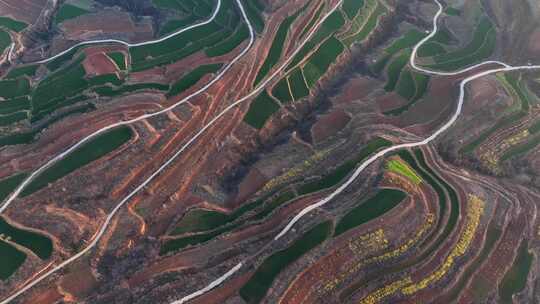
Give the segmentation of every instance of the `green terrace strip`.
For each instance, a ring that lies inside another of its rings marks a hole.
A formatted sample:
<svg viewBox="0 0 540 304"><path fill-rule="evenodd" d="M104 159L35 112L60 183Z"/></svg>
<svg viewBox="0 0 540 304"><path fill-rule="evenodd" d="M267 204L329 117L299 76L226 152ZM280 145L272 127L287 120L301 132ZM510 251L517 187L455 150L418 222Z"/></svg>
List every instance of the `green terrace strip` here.
<svg viewBox="0 0 540 304"><path fill-rule="evenodd" d="M287 78L284 78L278 82L274 87L272 91L272 95L276 98L282 103L287 103L292 102L293 98L290 91L289 84Z"/></svg>
<svg viewBox="0 0 540 304"><path fill-rule="evenodd" d="M80 147L60 161L48 168L39 175L31 182L27 186L21 193L22 197L29 195L45 187L49 184L65 176L79 168L90 163L115 150L131 139L133 134L129 127L120 127L94 138Z"/></svg>
<svg viewBox="0 0 540 304"><path fill-rule="evenodd" d="M448 53L447 52L443 45L448 45L452 43L458 41L447 28L442 24L438 27L440 27L434 37L433 37L427 42L421 46L418 50L418 57L430 57L440 55Z"/></svg>
<svg viewBox="0 0 540 304"><path fill-rule="evenodd" d="M387 72L387 82L384 88L387 92L394 91L399 80L402 71L407 64L410 57L411 52L412 51L408 50L401 53L392 61L388 67Z"/></svg>
<svg viewBox="0 0 540 304"><path fill-rule="evenodd" d="M250 104L249 109L247 113L244 117L244 121L248 124L257 129L261 129L272 115L279 110L280 106L270 97L266 91L262 91Z"/></svg>
<svg viewBox="0 0 540 304"><path fill-rule="evenodd" d="M525 112L529 112L530 104L529 97L525 90L522 86L521 78L517 78L513 76L510 74L506 74L504 75L505 79L511 87L513 91L514 95L516 95L519 99L521 103L521 110Z"/></svg>
<svg viewBox="0 0 540 304"><path fill-rule="evenodd" d="M6 115L0 115L0 126L7 126L24 120L28 118L27 113L27 112L22 111L24 112L18 112Z"/></svg>
<svg viewBox="0 0 540 304"><path fill-rule="evenodd" d="M0 280L6 281L10 276L14 274L17 269L25 262L26 258L26 254L20 251L0 238L0 260L2 261L0 264Z"/></svg>
<svg viewBox="0 0 540 304"><path fill-rule="evenodd" d="M479 61L490 57L494 50L496 45L496 31L488 17L483 17L478 25L473 37L473 40L463 48L446 54L442 54L434 57L436 64L429 66L432 69L447 71L456 70L473 64Z"/></svg>
<svg viewBox="0 0 540 304"><path fill-rule="evenodd" d="M347 16L349 20L353 20L356 16L357 15L360 8L364 5L364 1L362 0L344 0L342 7L343 10Z"/></svg>
<svg viewBox="0 0 540 304"><path fill-rule="evenodd" d="M392 146L391 142L382 138L376 138L367 143L367 144L356 157L339 166L331 172L325 175L320 179L300 185L297 189L298 195L303 195L317 192L321 190L330 188L335 186L351 173L358 164L370 155L382 148Z"/></svg>
<svg viewBox="0 0 540 304"><path fill-rule="evenodd" d="M317 82L326 72L330 66L330 65L334 63L336 59L345 49L343 45L339 40L332 36L324 42L318 50L312 54L303 69L304 73L305 80L309 88L313 88Z"/></svg>
<svg viewBox="0 0 540 304"><path fill-rule="evenodd" d="M15 190L15 188L29 175L25 173L20 173L0 180L0 201L3 201L11 192Z"/></svg>
<svg viewBox="0 0 540 304"><path fill-rule="evenodd" d="M86 99L82 94L82 92L95 86L99 86L107 84L111 84L119 86L123 82L114 74L100 75L86 80L86 73L81 63L84 57L82 55L80 58L68 66L50 75L38 84L32 95L32 114L40 118L57 110L66 106L71 105ZM37 120L33 118L33 121Z"/></svg>
<svg viewBox="0 0 540 304"><path fill-rule="evenodd" d="M59 57L53 60L46 64L47 69L52 72L53 71L55 71L61 67L66 63L72 60L74 56L78 53L78 51L84 48L86 46L79 46L66 53ZM80 56L84 59L84 55ZM79 56L78 60L82 60Z"/></svg>
<svg viewBox="0 0 540 304"><path fill-rule="evenodd" d="M224 55L232 51L244 41L249 37L249 33L248 28L243 22L237 28L233 34L226 39L221 42L217 43L217 44L206 49L205 52L208 57L215 57Z"/></svg>
<svg viewBox="0 0 540 304"><path fill-rule="evenodd" d="M427 34L420 32L415 29L407 31L404 36L392 43L389 47L385 49L385 54L392 55L396 54L402 50L406 49L411 48L424 38Z"/></svg>
<svg viewBox="0 0 540 304"><path fill-rule="evenodd" d="M16 32L19 32L25 29L25 28L29 25L23 22L17 21L8 17L0 17L0 27L3 27Z"/></svg>
<svg viewBox="0 0 540 304"><path fill-rule="evenodd" d="M17 78L21 76L27 76L31 77L35 76L35 74L39 66L40 65L26 65L28 66L23 66L14 68L10 70L6 77L8 79L12 79Z"/></svg>
<svg viewBox="0 0 540 304"><path fill-rule="evenodd" d="M160 30L160 34L167 34L181 28L189 26L199 20L210 16L215 6L216 6L215 1L207 0L195 1L197 0L153 0L153 3L158 7L164 9L172 9L181 11L183 16L181 19L167 21Z"/></svg>
<svg viewBox="0 0 540 304"><path fill-rule="evenodd" d="M443 188L436 180L427 170L425 167L421 167L419 164L410 153L409 151L404 150L397 153L400 157L402 159L419 174L421 178L425 181L434 189L437 194L439 205L439 219L443 218L447 210L447 197ZM434 230L435 232L439 230L442 224L442 220L439 220ZM443 241L445 240L441 238Z"/></svg>
<svg viewBox="0 0 540 304"><path fill-rule="evenodd" d="M403 176L406 177L415 184L418 185L422 183L422 179L408 164L403 161L399 159L393 159L386 162L386 169L389 171Z"/></svg>
<svg viewBox="0 0 540 304"><path fill-rule="evenodd" d="M296 55L286 69L286 70L290 70L293 68L306 58L310 52L318 47L320 43L324 42L326 39L338 31L346 23L340 11L337 10L329 16L320 26L318 30L312 37L309 41L307 41L300 51Z"/></svg>
<svg viewBox="0 0 540 304"><path fill-rule="evenodd" d="M146 90L153 90L166 92L169 91L170 87L169 85L157 83L138 83L140 84L124 85L116 89L109 86L103 86L95 87L93 91L102 96L109 97L113 97L122 95L128 93L132 93L137 91Z"/></svg>
<svg viewBox="0 0 540 304"><path fill-rule="evenodd" d="M384 55L379 58L376 63L370 66L371 71L375 74L380 74L392 57L396 54L405 49L409 49L418 43L422 39L427 35L414 29L410 30L402 37L393 42L389 47L384 50Z"/></svg>
<svg viewBox="0 0 540 304"><path fill-rule="evenodd" d="M323 243L330 235L332 230L332 224L330 220L319 224L307 232L299 239L287 248L277 252L266 258L262 264L257 269L255 273L243 287L239 291L240 295L245 302L249 304L257 303L261 302L274 281L281 271L296 261L311 250Z"/></svg>
<svg viewBox="0 0 540 304"><path fill-rule="evenodd" d="M347 231L370 221L383 215L395 207L407 197L406 193L402 191L393 189L382 189L369 199L358 203L359 205L347 213L338 223L335 230L334 236L337 236Z"/></svg>
<svg viewBox="0 0 540 304"><path fill-rule="evenodd" d="M325 6L324 2L315 13L315 14L308 24L307 25L303 30L299 37L299 39L302 39L314 26L319 19L320 15L321 15L323 10Z"/></svg>
<svg viewBox="0 0 540 304"><path fill-rule="evenodd" d="M511 268L508 270L499 286L499 295L502 303L507 304L513 304L512 296L525 288L533 260L534 256L528 251L528 244L527 240L523 240L518 250L517 256Z"/></svg>
<svg viewBox="0 0 540 304"><path fill-rule="evenodd" d="M83 9L73 5L69 4L63 4L58 11L54 19L55 24L59 24L67 20L72 19L85 14L89 13L89 11Z"/></svg>
<svg viewBox="0 0 540 304"><path fill-rule="evenodd" d="M361 30L353 35L346 38L343 41L344 44L350 47L354 43L358 43L364 41L375 28L377 25L379 18L387 12L387 8L379 2L377 0L376 5L374 10L370 15L366 23L362 26Z"/></svg>
<svg viewBox="0 0 540 304"><path fill-rule="evenodd" d="M11 241L29 249L41 259L44 260L50 258L53 250L53 244L51 240L47 237L41 234L34 232L26 230L20 229L11 225L0 216L0 235L3 235L5 237L9 237Z"/></svg>
<svg viewBox="0 0 540 304"><path fill-rule="evenodd" d="M440 44L436 42L431 42L431 41L422 45L422 47L418 49L417 55L422 58L425 57L430 57L445 54L447 53L446 49Z"/></svg>
<svg viewBox="0 0 540 304"><path fill-rule="evenodd" d="M180 20L171 20L165 23L163 26L160 30L160 35L165 35L173 32L177 30L178 29L183 28L195 23L200 18L194 15L190 15L190 16Z"/></svg>
<svg viewBox="0 0 540 304"><path fill-rule="evenodd" d="M527 116L529 109L529 99L528 95L521 86L519 80L510 75L506 74L503 79L502 84L511 96L520 100L521 107L518 111L514 112L509 115L505 116L497 121L496 124L484 132L474 140L462 148L462 153L471 153L483 142L498 130L504 128L511 126L515 122ZM501 158L503 161L515 155L523 153L532 148L537 144L527 147L513 147L514 151L507 151ZM536 132L530 132L534 134Z"/></svg>
<svg viewBox="0 0 540 304"><path fill-rule="evenodd" d="M34 141L36 135L54 123L63 119L68 116L80 113L84 113L97 109L93 104L89 103L90 104L79 105L71 108L56 115L55 115L43 123L41 123L34 129L28 132L8 135L0 138L0 147L8 145L26 144L30 143ZM33 116L31 121L35 119L39 120L43 118L42 116ZM46 115L51 114L43 111L42 115Z"/></svg>
<svg viewBox="0 0 540 304"><path fill-rule="evenodd" d="M182 33L164 41L154 44L134 47L130 49L132 61L132 71L139 71L172 63L204 49L220 43L233 34L233 30L241 23L241 19L237 14L233 6L233 0L224 0L222 6L215 19L211 22L207 24Z"/></svg>
<svg viewBox="0 0 540 304"><path fill-rule="evenodd" d="M444 12L448 15L453 16L458 16L462 13L461 12L460 10L453 7L450 7L450 6L446 8Z"/></svg>
<svg viewBox="0 0 540 304"><path fill-rule="evenodd" d="M443 231L440 235L438 240L433 245L431 251L429 249L425 254L427 255L438 248L452 232L459 218L460 208L458 196L454 189L428 166L421 149L415 149L414 152L415 156L418 161L418 166L408 152L402 151L399 153L402 159L408 160L409 165L417 172L421 175L423 179L427 181L436 191L439 194L442 189L437 190L436 188L440 188L441 185L449 196L451 205L450 212L447 223ZM438 228L442 223L441 219L442 219L446 211L446 203L445 203L440 205L439 218L437 225ZM439 196L439 200L443 198ZM443 200L446 202L446 198Z"/></svg>
<svg viewBox="0 0 540 304"><path fill-rule="evenodd" d="M281 23L277 31L269 51L266 58L257 75L255 81L256 86L269 72L275 65L279 60L282 54L284 46L289 30L292 24L299 14L297 13L288 17Z"/></svg>
<svg viewBox="0 0 540 304"><path fill-rule="evenodd" d="M33 141L35 136L38 133L34 132L29 132L27 133L22 133L9 135L1 137L0 138L0 147L11 145L25 144L29 143Z"/></svg>
<svg viewBox="0 0 540 304"><path fill-rule="evenodd" d="M190 232L196 232L209 231L233 222L248 212L258 207L262 204L262 200L258 200L253 203L248 204L241 207L229 214L225 214L218 211L203 209L193 209L187 212L174 229L171 234L174 235L178 235ZM294 198L294 195L290 190L280 195L273 200L265 204L263 210L249 219L250 221L257 220L264 218L274 210L285 202Z"/></svg>
<svg viewBox="0 0 540 304"><path fill-rule="evenodd" d="M8 99L26 95L30 93L30 85L29 81L25 78L17 78L19 79L5 80L0 81L0 96Z"/></svg>
<svg viewBox="0 0 540 304"><path fill-rule="evenodd" d="M188 232L195 232L208 231L216 228L225 224L230 221L234 219L230 216L226 214L219 212L211 210L203 209L194 209L187 212L172 232L171 235L177 235L182 234Z"/></svg>
<svg viewBox="0 0 540 304"><path fill-rule="evenodd" d="M291 88L292 92L293 98L296 101L301 99L309 95L309 90L306 84L306 82L303 75L302 69L298 68L292 72L288 78L289 84Z"/></svg>
<svg viewBox="0 0 540 304"><path fill-rule="evenodd" d="M70 110L66 110L62 109L58 111L55 111L59 108L66 106L66 107L71 106L80 102L87 100L86 96L80 95L73 97L64 100L56 104L58 107L50 107L39 111L32 114L30 121L34 123L43 119L49 116L53 116L52 120L58 117L63 117L68 116L63 113L70 112ZM79 106L78 104L74 107ZM55 113L58 114L51 115ZM42 127L38 129L43 129ZM76 112L83 113L78 111ZM57 121L59 120L54 120ZM45 123L48 124L50 123Z"/></svg>
<svg viewBox="0 0 540 304"><path fill-rule="evenodd" d="M247 0L243 1L245 9L249 19L257 33L262 33L264 29L265 25L264 21L261 15L262 11L264 8L259 2L259 0Z"/></svg>
<svg viewBox="0 0 540 304"><path fill-rule="evenodd" d="M194 85L202 78L207 74L216 73L222 66L222 64L211 64L207 65L203 65L199 66L195 69L184 76L178 81L173 84L168 94L167 93L168 97L177 95L183 92L187 89Z"/></svg>
<svg viewBox="0 0 540 304"><path fill-rule="evenodd" d="M0 29L0 52L2 52L11 45L11 38L8 32L5 31Z"/></svg>
<svg viewBox="0 0 540 304"><path fill-rule="evenodd" d="M399 115L407 111L419 100L424 96L427 91L429 84L430 77L426 75L410 71L407 69L406 71L402 72L398 83L396 89L396 91L399 95L408 100L408 103L402 106L392 110L384 112L383 114L388 115Z"/></svg>
<svg viewBox="0 0 540 304"><path fill-rule="evenodd" d="M29 110L31 106L30 101L27 96L22 96L24 97L18 97L16 98L3 101L0 101L0 115L10 114L23 110Z"/></svg>
<svg viewBox="0 0 540 304"><path fill-rule="evenodd" d="M193 232L205 229L206 233L192 235L168 240L163 245L160 250L160 255L183 249L188 246L203 243L213 239L220 235L233 230L247 223L260 220L271 214L275 210L286 202L293 200L295 197L292 191L287 191L268 201L264 198L257 200L251 203L246 204L226 216L218 215L219 212L215 211L212 215L208 214L212 211L204 212L200 212L202 209L195 209L188 212L197 212L192 215L187 214L186 220L182 219L172 233L174 235L178 232L182 233L187 232ZM263 204L262 209L253 215L241 220L236 221L245 214L255 209ZM207 219L203 225L196 223L196 217L202 215Z"/></svg>
<svg viewBox="0 0 540 304"><path fill-rule="evenodd" d="M212 9L214 1L208 0L152 0L153 4L160 8L165 9L171 9L178 10L184 13L195 13L201 14L205 16L211 14Z"/></svg>
<svg viewBox="0 0 540 304"><path fill-rule="evenodd" d="M127 66L126 65L126 58L123 52L113 52L106 55L111 58L115 63L120 70L126 70Z"/></svg>

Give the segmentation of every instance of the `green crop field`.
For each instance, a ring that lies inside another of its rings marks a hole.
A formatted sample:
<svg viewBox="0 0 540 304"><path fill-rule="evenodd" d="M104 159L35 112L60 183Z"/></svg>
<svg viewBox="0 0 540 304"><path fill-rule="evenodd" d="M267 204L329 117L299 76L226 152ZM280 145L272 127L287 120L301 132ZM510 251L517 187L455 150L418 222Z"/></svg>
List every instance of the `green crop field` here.
<svg viewBox="0 0 540 304"><path fill-rule="evenodd" d="M18 112L14 113L6 115L0 115L0 126L7 126L20 121L24 120L28 118L27 112Z"/></svg>
<svg viewBox="0 0 540 304"><path fill-rule="evenodd" d="M320 6L315 13L315 14L313 17L307 25L303 30L299 37L301 39L311 30L312 30L316 23L322 13L323 9L324 9L325 5L320 5Z"/></svg>
<svg viewBox="0 0 540 304"><path fill-rule="evenodd" d="M172 232L173 235L182 234L188 232L195 232L206 231L211 230L220 226L224 224L229 220L229 216L225 214L218 212L210 210L200 209L195 209L187 212L182 218L178 224Z"/></svg>
<svg viewBox="0 0 540 304"><path fill-rule="evenodd" d="M319 224L307 232L300 238L287 248L277 252L265 259L263 263L257 269L255 273L249 280L240 290L240 294L246 303L259 303L265 295L275 279L282 270L293 263L305 254L325 241L330 235L332 228L332 223L329 221Z"/></svg>
<svg viewBox="0 0 540 304"><path fill-rule="evenodd" d="M402 50L410 48L416 45L422 39L428 35L415 29L405 32L405 35L394 42L387 48L385 50L386 53L390 55L394 55Z"/></svg>
<svg viewBox="0 0 540 304"><path fill-rule="evenodd" d="M120 70L126 70L127 68L126 63L126 59L124 53L120 52L113 52L106 55L111 58L113 60Z"/></svg>
<svg viewBox="0 0 540 304"><path fill-rule="evenodd" d="M309 90L304 79L304 77L300 68L296 68L291 74L288 79L291 87L292 93L294 100L298 100L309 95Z"/></svg>
<svg viewBox="0 0 540 304"><path fill-rule="evenodd" d="M198 67L184 76L178 81L172 85L170 90L167 96L173 96L177 95L181 93L190 87L194 85L207 74L216 73L221 68L222 64L210 64L208 65L203 65Z"/></svg>
<svg viewBox="0 0 540 304"><path fill-rule="evenodd" d="M86 143L61 160L44 171L36 178L22 191L21 196L27 196L45 187L49 184L65 176L79 168L92 162L115 150L131 139L133 134L130 128L126 127L121 127L100 135Z"/></svg>
<svg viewBox="0 0 540 304"><path fill-rule="evenodd" d="M372 12L367 21L363 26L361 30L353 35L346 38L342 41L345 45L350 47L354 43L356 43L364 41L375 28L377 24L380 17L388 11L385 6L381 4L377 1L375 10Z"/></svg>
<svg viewBox="0 0 540 304"><path fill-rule="evenodd" d="M10 70L6 77L8 79L13 79L17 78L21 76L25 76L33 77L38 69L39 65L26 65L28 66L23 66L14 68Z"/></svg>
<svg viewBox="0 0 540 304"><path fill-rule="evenodd" d="M361 0L344 0L342 6L342 8L349 20L353 20L356 16L357 15L359 10L363 7L365 1Z"/></svg>
<svg viewBox="0 0 540 304"><path fill-rule="evenodd" d="M290 92L288 82L286 78L284 78L276 84L272 90L272 95L278 99L281 103L288 103L292 101L293 99Z"/></svg>
<svg viewBox="0 0 540 304"><path fill-rule="evenodd" d="M410 51L404 51L398 55L389 65L387 69L387 82L384 88L388 93L395 90L399 80L402 71L407 64L410 57Z"/></svg>
<svg viewBox="0 0 540 304"><path fill-rule="evenodd" d="M3 53L5 49L6 49L10 46L12 42L9 33L1 29L0 30L0 53Z"/></svg>
<svg viewBox="0 0 540 304"><path fill-rule="evenodd" d="M113 97L118 96L129 93L133 93L137 91L149 90L153 90L166 92L170 90L170 86L168 85L157 83L139 83L141 84L124 85L117 89L113 88L109 86L104 86L94 87L94 91L101 96L108 97Z"/></svg>
<svg viewBox="0 0 540 304"><path fill-rule="evenodd" d="M430 57L435 56L442 55L447 53L446 49L440 44L436 42L428 41L430 42L428 42L424 44L419 48L417 53L418 57Z"/></svg>
<svg viewBox="0 0 540 304"><path fill-rule="evenodd" d="M442 233L438 237L437 241L431 245L430 249L425 252L426 256L438 249L441 244L443 243L453 230L458 220L459 216L460 208L458 196L455 190L442 178L434 172L432 168L427 165L423 153L420 149L414 150L416 161L409 152L404 150L399 152L400 157L408 163L422 178L434 188L438 195L440 207L439 210L439 218L442 218L448 211L448 206L445 191L450 199L450 211L448 220ZM442 223L439 221L435 230L438 231Z"/></svg>
<svg viewBox="0 0 540 304"><path fill-rule="evenodd" d="M421 183L422 182L422 178L406 163L401 160L395 159L387 161L386 165L386 169L390 171L406 177L415 184L417 185Z"/></svg>
<svg viewBox="0 0 540 304"><path fill-rule="evenodd" d="M329 37L338 31L346 23L340 11L335 11L322 23L316 33L312 37L302 48L293 59L286 69L289 70L293 68L306 58L310 52L315 50L322 42L327 41Z"/></svg>
<svg viewBox="0 0 540 304"><path fill-rule="evenodd" d="M260 95L255 98L251 103L249 109L247 113L244 117L244 121L248 124L257 129L261 129L269 118L273 114L279 110L279 105L268 95L266 91L263 91Z"/></svg>
<svg viewBox="0 0 540 304"><path fill-rule="evenodd" d="M20 245L27 248L37 255L40 259L45 260L50 258L53 250L53 244L51 240L47 237L43 235L38 233L17 228L11 225L6 221L0 217L0 234L11 238L11 241Z"/></svg>
<svg viewBox="0 0 540 304"><path fill-rule="evenodd" d="M408 103L398 108L388 111L384 112L385 115L399 115L407 111L419 100L426 94L429 85L430 77L426 75L414 72L413 73L408 69L402 72L398 83L396 88L396 92L401 96L407 99Z"/></svg>
<svg viewBox="0 0 540 304"><path fill-rule="evenodd" d="M392 143L382 138L375 138L367 143L365 147L361 149L358 155L352 159L347 161L322 177L323 178L300 185L297 189L298 194L301 195L312 193L335 186L351 173L357 165L359 163L373 153L382 148L390 146Z"/></svg>
<svg viewBox="0 0 540 304"><path fill-rule="evenodd" d="M0 258L2 262L0 265L0 280L6 281L26 260L26 254L20 251L11 245L0 239Z"/></svg>
<svg viewBox="0 0 540 304"><path fill-rule="evenodd" d="M471 65L489 57L494 51L496 44L496 31L489 18L484 16L479 23L474 33L472 41L463 48L458 50L439 55L434 57L436 64L429 66L434 69L438 69L447 71L462 68L466 66Z"/></svg>
<svg viewBox="0 0 540 304"><path fill-rule="evenodd" d="M11 192L15 190L15 189L28 175L25 173L20 173L0 180L0 201L3 201Z"/></svg>
<svg viewBox="0 0 540 304"><path fill-rule="evenodd" d="M8 80L4 80L0 81L0 96L8 99L26 95L30 93L30 85L29 81L25 78L18 78L16 79Z"/></svg>
<svg viewBox="0 0 540 304"><path fill-rule="evenodd" d="M406 193L398 190L390 189L381 189L376 195L365 201L359 202L359 205L347 213L338 223L335 230L335 236L339 235L349 230L381 216L392 209L404 200L407 195Z"/></svg>
<svg viewBox="0 0 540 304"><path fill-rule="evenodd" d="M22 96L24 97L20 97L0 102L0 115L4 115L14 113L23 110L29 110L31 106L30 101L27 96Z"/></svg>
<svg viewBox="0 0 540 304"><path fill-rule="evenodd" d="M280 25L273 40L272 44L263 64L260 69L257 75L255 80L255 84L258 84L269 72L275 65L279 60L281 56L286 39L289 29L294 21L298 17L298 12L297 14L287 17Z"/></svg>
<svg viewBox="0 0 540 304"><path fill-rule="evenodd" d="M274 210L286 202L294 199L294 193L288 191L269 201L265 198L260 199L242 206L235 210L230 215L224 215L216 211L211 211L205 212L205 217L212 220L205 220L204 227L197 224L190 226L183 225L181 229L187 232L191 229L204 229L212 231L171 239L165 242L160 249L160 255L184 249L188 246L199 244L212 240L218 236L235 229L246 223L259 220L269 215ZM241 218L247 213L257 208L262 205L262 210L247 218Z"/></svg>
<svg viewBox="0 0 540 304"><path fill-rule="evenodd" d="M69 4L63 4L58 11L54 19L55 24L59 24L67 20L75 18L88 13L90 12L86 10L76 6Z"/></svg>
<svg viewBox="0 0 540 304"><path fill-rule="evenodd" d="M249 31L246 25L242 23L236 30L235 32L226 39L219 43L206 49L205 52L208 57L215 57L224 55L232 51L244 41L249 37Z"/></svg>
<svg viewBox="0 0 540 304"><path fill-rule="evenodd" d="M25 29L25 28L29 25L23 22L17 21L8 17L0 17L0 27L4 27L10 30L17 32L19 32Z"/></svg>
<svg viewBox="0 0 540 304"><path fill-rule="evenodd" d="M190 15L190 16L180 20L172 20L168 21L161 27L160 31L160 35L165 35L173 32L179 29L184 28L190 25L195 23L199 18L198 17L194 15Z"/></svg>

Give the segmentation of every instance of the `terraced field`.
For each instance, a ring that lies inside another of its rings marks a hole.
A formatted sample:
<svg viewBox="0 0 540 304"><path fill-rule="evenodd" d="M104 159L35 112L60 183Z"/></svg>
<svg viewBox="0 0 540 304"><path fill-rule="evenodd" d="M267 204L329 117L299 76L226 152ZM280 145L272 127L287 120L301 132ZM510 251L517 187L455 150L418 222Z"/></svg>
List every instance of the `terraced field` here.
<svg viewBox="0 0 540 304"><path fill-rule="evenodd" d="M285 303L537 303L539 224L536 214L540 168L538 160L540 95L535 7L530 1L512 3L512 11L492 1L454 1L310 0L288 1L242 0L155 0L144 2L70 0L62 3L8 0L0 5L0 61L0 258L0 303ZM21 15L21 9L34 14L31 19Z"/></svg>

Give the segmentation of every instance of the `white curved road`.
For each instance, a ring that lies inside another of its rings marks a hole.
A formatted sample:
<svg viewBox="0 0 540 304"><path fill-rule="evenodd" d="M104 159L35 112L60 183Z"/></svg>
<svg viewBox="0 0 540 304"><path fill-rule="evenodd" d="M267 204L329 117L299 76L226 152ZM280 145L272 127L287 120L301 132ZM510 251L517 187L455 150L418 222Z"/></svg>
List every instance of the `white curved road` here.
<svg viewBox="0 0 540 304"><path fill-rule="evenodd" d="M219 12L220 8L221 8L222 0L217 0L217 4L215 9L209 19L206 20L199 23L196 23L181 29L163 37L158 39L137 43L130 43L122 40L116 39L101 39L88 41L84 41L76 44L69 48L53 56L39 61L32 62L38 64L42 64L50 62L63 55L68 53L77 48L84 45L100 44L111 43L115 43L124 45L129 48L134 47L141 46L150 45L162 42L192 29L211 23L215 18Z"/></svg>
<svg viewBox="0 0 540 304"><path fill-rule="evenodd" d="M405 148L417 147L428 144L449 128L458 119L464 101L466 84L475 79L494 73L511 71L540 69L540 65L530 66L521 66L513 67L499 61L487 61L456 72L440 72L428 70L417 66L415 62L416 53L420 46L436 34L438 17L443 13L443 6L436 0L439 10L433 20L433 31L414 47L410 60L410 66L421 72L441 76L447 76L456 75L467 72L487 64L499 64L503 68L493 69L476 74L465 79L460 84L460 95L456 111L450 120L429 137L421 141L412 143L406 143L387 148L377 153L362 163L347 181L329 195L320 201L307 207L297 214L275 238L277 240L287 233L298 220L311 211L327 203L344 190L357 178L364 169L379 158L390 152ZM161 166L153 174L122 200L117 205L111 212L91 243L80 252L34 280L4 300L0 304L6 304L35 285L85 254L95 246L106 230L110 222L120 208L172 162L211 126L232 109L259 93L270 81L281 73L286 66L318 29L321 23L342 4L341 0L314 27L307 37L281 66L249 94L231 104L207 124ZM117 123L101 129L86 137L64 152L60 154L35 171L13 192L0 209L1 214L18 196L27 184L47 168L70 153L90 139L111 129L132 123L167 112L206 90L213 84L222 77L224 73L246 53L254 42L254 33L240 0L236 0L250 31L250 41L247 47L224 68L214 79L201 89L182 100L165 109L130 120ZM59 54L39 62L40 63L51 61L81 45L99 43L107 43L112 42L121 43L130 47L160 42L176 35L186 30L211 22L219 10L220 0L218 0L218 6L210 19L204 22L187 28L157 40L136 44L130 44L123 41L111 39L83 42ZM243 267L242 261L220 277L209 284L204 288L194 292L173 303L178 304L184 303L209 291L222 283Z"/></svg>

